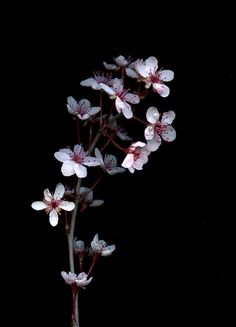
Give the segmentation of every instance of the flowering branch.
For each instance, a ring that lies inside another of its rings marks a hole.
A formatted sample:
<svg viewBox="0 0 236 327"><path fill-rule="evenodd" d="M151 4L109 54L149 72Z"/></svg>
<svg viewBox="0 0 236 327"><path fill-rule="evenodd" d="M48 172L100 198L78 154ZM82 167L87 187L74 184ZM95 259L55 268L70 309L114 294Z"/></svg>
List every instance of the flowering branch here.
<svg viewBox="0 0 236 327"><path fill-rule="evenodd" d="M60 222L64 222L59 217L64 209L65 213L64 218L65 229L68 241L68 250L69 272L62 271L61 274L66 284L70 284L72 291L72 302L71 323L73 327L80 327L79 316L78 295L93 279L94 268L99 258L111 255L115 249L115 245L109 245L96 234L88 247L82 240L77 239L75 227L86 209L100 206L105 202L101 200L93 200L93 193L104 174L113 175L127 171L133 173L137 170L142 170L152 153L156 151L163 141L168 142L175 140L176 133L172 123L175 118L175 112L171 110L161 114L156 106L148 107L146 113L146 120L138 116L141 111L137 109L140 102L145 100L149 92L153 92L165 98L169 95L170 90L166 83L171 81L174 77L173 71L169 70L158 69L158 60L152 56L145 60L139 59L134 61L121 55L114 59L114 64L103 63L105 69L113 73L94 73L94 75L80 82L81 86L88 87L99 93L98 102L100 106L93 106L89 100L83 98L77 101L70 95L67 99L67 108L68 112L76 122L77 132L76 136L77 144L62 148L55 152L54 156L61 164L61 172L64 177L74 176L76 180L74 185L57 184L53 193L48 189L44 189L44 197L42 201L35 201L30 206L36 210L44 210L49 216L49 221L52 226L56 226ZM141 140L133 140L122 127L122 119L139 123L143 125L144 129ZM82 183L87 176L91 166L97 174L90 188L86 187ZM84 270L84 261L92 257L87 273ZM88 139L84 138L83 131L87 128ZM135 84L135 88L128 85L132 79L131 85ZM105 153L106 148L113 153ZM124 142L129 142L128 146L124 146ZM121 166L116 165L121 159Z"/></svg>

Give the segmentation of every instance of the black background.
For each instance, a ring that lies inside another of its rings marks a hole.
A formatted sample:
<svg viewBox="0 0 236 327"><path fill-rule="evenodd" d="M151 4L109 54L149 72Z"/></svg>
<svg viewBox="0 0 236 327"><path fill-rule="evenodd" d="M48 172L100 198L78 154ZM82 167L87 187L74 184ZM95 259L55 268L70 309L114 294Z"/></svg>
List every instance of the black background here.
<svg viewBox="0 0 236 327"><path fill-rule="evenodd" d="M178 137L172 144L163 144L142 171L106 178L97 191L96 197L105 199L104 207L87 211L81 222L81 234L88 243L95 233L117 247L113 255L100 261L93 281L82 294L80 302L81 326L167 326L234 326L236 255L236 232L233 191L233 106L232 85L233 43L233 9L227 3L206 7L198 2L174 5L168 2L147 2L141 3L120 1L84 2L63 1L55 5L39 3L2 5L1 14L2 145L3 205L1 248L2 296L2 319L8 322L2 325L45 326L70 326L70 290L60 277L60 270L67 270L66 239L61 225L51 228L47 217L32 210L30 206L33 201L41 199L43 190L47 187L53 188L61 178L60 167L52 154L73 140L72 124L65 105L67 96L83 97L85 90L78 85L80 81L90 76L93 71L103 69L102 61L112 62L112 58L121 55L137 58L157 57L162 67L175 71L175 79L169 84L171 92L167 99L155 98L160 111L172 109L177 115L174 124Z"/></svg>

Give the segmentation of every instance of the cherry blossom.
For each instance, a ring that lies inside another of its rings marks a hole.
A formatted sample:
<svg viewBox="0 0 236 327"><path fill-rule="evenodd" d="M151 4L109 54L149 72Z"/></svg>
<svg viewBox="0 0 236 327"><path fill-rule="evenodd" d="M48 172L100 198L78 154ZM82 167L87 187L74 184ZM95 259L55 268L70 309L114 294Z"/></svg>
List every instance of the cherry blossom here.
<svg viewBox="0 0 236 327"><path fill-rule="evenodd" d="M71 149L65 148L61 149L58 151L54 153L55 158L59 161L63 163L61 169L62 174L65 176L71 176L75 174L80 178L83 178L87 176L87 168L84 166L99 166L100 164L99 160L98 159L94 157L88 156L88 153L84 151L82 145L75 144L73 152Z"/></svg>
<svg viewBox="0 0 236 327"><path fill-rule="evenodd" d="M65 192L65 188L62 183L58 183L55 189L55 190L54 194L50 192L48 188L44 190L44 197L43 201L36 201L31 204L31 207L36 210L42 210L44 209L49 215L49 221L52 226L56 226L58 223L58 215L62 209L66 211L72 211L75 207L75 203L73 202L63 200L63 197Z"/></svg>
<svg viewBox="0 0 236 327"><path fill-rule="evenodd" d="M125 71L127 75L128 76L133 78L138 77L137 72L136 74L134 62L131 62L131 58L130 57L127 59L122 55L119 56L114 58L115 64L109 64L104 61L103 63L104 67L108 70L112 70L117 71L121 69L125 70Z"/></svg>
<svg viewBox="0 0 236 327"><path fill-rule="evenodd" d="M100 85L105 92L109 95L111 99L115 99L115 103L116 109L120 114L122 112L125 117L125 118L129 119L133 117L133 113L131 107L129 103L136 104L140 102L140 98L137 94L129 93L128 94L128 90L125 90L124 87L123 80L121 79L115 78L113 81L112 87L109 86L103 83L100 83Z"/></svg>
<svg viewBox="0 0 236 327"><path fill-rule="evenodd" d="M150 153L149 149L148 149L146 144L143 142L137 141L139 142L132 143L130 147L128 149L128 153L122 163L121 166L128 169L131 173L134 173L135 169L137 170L141 170L143 169L143 165L148 162L148 157Z"/></svg>
<svg viewBox="0 0 236 327"><path fill-rule="evenodd" d="M103 240L99 240L98 234L96 234L93 239L91 243L90 254L91 255L95 255L108 256L112 254L115 249L115 245L110 245L108 246L106 242Z"/></svg>
<svg viewBox="0 0 236 327"><path fill-rule="evenodd" d="M151 85L152 85L154 92L156 92L162 96L162 97L166 97L169 95L170 91L169 87L164 84L164 82L168 82L172 80L174 77L174 72L170 70L157 70L158 68L158 62L156 58L152 56L145 60L141 59L137 60L135 66L136 70L140 76L140 80L146 83L145 87L148 89Z"/></svg>
<svg viewBox="0 0 236 327"><path fill-rule="evenodd" d="M98 207L104 204L104 200L97 199L99 200L93 200L93 193L92 189L84 187L80 187L80 192L79 192L81 204L83 208L88 207Z"/></svg>
<svg viewBox="0 0 236 327"><path fill-rule="evenodd" d="M84 289L91 281L93 277L90 277L88 280L88 276L86 273L82 272L77 275L76 274L71 272L67 273L64 271L62 271L61 274L63 278L67 284L72 285L76 284L79 287Z"/></svg>
<svg viewBox="0 0 236 327"><path fill-rule="evenodd" d="M80 82L80 85L83 86L87 87L91 87L95 90L101 90L102 88L100 84L101 83L105 84L109 86L113 85L112 84L112 76L108 74L105 75L104 73L96 72L95 74L94 72L94 77L91 77Z"/></svg>
<svg viewBox="0 0 236 327"><path fill-rule="evenodd" d="M111 154L105 154L103 159L101 152L98 148L95 148L95 155L100 162L100 165L102 169L110 175L114 175L118 173L121 173L125 171L125 169L121 167L117 167L117 160L115 156Z"/></svg>
<svg viewBox="0 0 236 327"><path fill-rule="evenodd" d="M94 115L98 113L101 109L100 107L92 107L90 101L86 99L82 99L78 102L71 96L70 95L67 99L67 106L68 112L72 115L77 117L82 120L85 120Z"/></svg>
<svg viewBox="0 0 236 327"><path fill-rule="evenodd" d="M152 106L147 110L146 117L150 125L147 126L144 132L145 137L147 141L147 146L150 151L156 151L159 147L161 145L162 139L165 141L169 142L173 141L176 137L176 133L175 129L171 125L173 121L175 118L175 112L170 110L171 111L165 112L163 113L161 119L160 118L160 114L157 108Z"/></svg>

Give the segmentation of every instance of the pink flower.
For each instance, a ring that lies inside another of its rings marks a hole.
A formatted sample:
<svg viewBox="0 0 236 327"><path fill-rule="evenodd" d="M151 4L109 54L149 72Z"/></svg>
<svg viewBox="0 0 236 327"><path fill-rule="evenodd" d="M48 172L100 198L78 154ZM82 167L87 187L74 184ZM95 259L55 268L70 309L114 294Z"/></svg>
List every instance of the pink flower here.
<svg viewBox="0 0 236 327"><path fill-rule="evenodd" d="M76 274L71 272L67 273L64 271L62 271L61 274L66 283L70 285L76 284L79 287L84 289L91 281L93 277L91 277L88 279L87 280L88 275L86 273L82 272L77 275Z"/></svg>
<svg viewBox="0 0 236 327"><path fill-rule="evenodd" d="M98 234L96 234L93 239L91 243L91 245L90 254L92 255L97 254L95 255L107 256L111 255L115 249L115 245L112 245L108 246L107 243L103 240L99 240Z"/></svg>
<svg viewBox="0 0 236 327"><path fill-rule="evenodd" d="M161 70L157 71L158 67L158 62L156 58L152 56L150 57L144 61L140 59L136 61L136 70L140 76L140 80L146 83L145 87L148 88L152 85L154 92L156 92L159 94L163 97L167 97L168 96L170 91L168 86L165 85L164 82L168 82L172 80L174 77L174 72L170 70Z"/></svg>
<svg viewBox="0 0 236 327"><path fill-rule="evenodd" d="M150 124L151 125L147 126L144 132L145 137L147 141L147 146L150 151L156 151L159 147L162 141L161 138L165 141L169 142L173 141L176 137L176 133L175 129L171 126L172 123L175 118L175 112L173 111L164 112L160 121L160 115L157 108L155 107L151 107L147 110L146 117L147 119Z"/></svg>
<svg viewBox="0 0 236 327"><path fill-rule="evenodd" d="M48 214L49 212L49 221L52 226L56 226L58 223L58 213L60 213L61 209L65 210L66 211L72 211L75 207L75 203L73 202L63 200L63 195L64 197L65 190L64 186L60 183L58 183L55 189L55 190L54 194L49 191L49 189L45 189L44 192L44 197L43 201L36 201L31 204L31 207L36 210L42 210L44 209Z"/></svg>
<svg viewBox="0 0 236 327"><path fill-rule="evenodd" d="M101 109L100 107L92 107L89 100L85 99L82 99L78 102L71 96L67 98L67 106L68 112L72 115L77 117L82 120L85 120L98 113Z"/></svg>
<svg viewBox="0 0 236 327"><path fill-rule="evenodd" d="M75 174L76 174L78 178L83 178L87 176L87 168L84 166L99 166L100 164L99 160L97 158L89 156L88 155L83 149L82 146L78 144L74 146L74 152L70 149L66 148L60 149L58 152L54 153L55 158L59 161L63 163L61 169L63 175L66 176L71 176Z"/></svg>
<svg viewBox="0 0 236 327"><path fill-rule="evenodd" d="M143 169L143 165L148 162L148 157L150 153L150 152L147 148L146 144L142 142L138 141L139 142L132 143L130 147L128 149L128 153L121 165L122 167L126 168L132 173L134 173L135 169L137 170L141 170Z"/></svg>
<svg viewBox="0 0 236 327"><path fill-rule="evenodd" d="M126 91L124 88L123 80L122 79L114 78L112 87L109 86L102 83L100 84L103 90L108 94L109 94L111 99L115 99L115 105L118 112L120 113L122 112L125 117L125 118L129 119L133 117L133 113L131 107L129 103L136 104L140 102L140 99L138 95L130 93L129 94L127 89Z"/></svg>

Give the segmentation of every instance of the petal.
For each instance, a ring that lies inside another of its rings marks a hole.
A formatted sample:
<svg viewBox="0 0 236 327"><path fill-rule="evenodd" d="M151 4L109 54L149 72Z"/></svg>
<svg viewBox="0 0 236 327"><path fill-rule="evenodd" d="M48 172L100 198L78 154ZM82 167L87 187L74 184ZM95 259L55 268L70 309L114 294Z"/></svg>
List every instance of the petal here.
<svg viewBox="0 0 236 327"><path fill-rule="evenodd" d="M171 126L167 126L165 130L161 133L161 137L162 137L164 141L170 142L174 140L175 140L176 136L176 132L174 128Z"/></svg>
<svg viewBox="0 0 236 327"><path fill-rule="evenodd" d="M137 71L141 76L146 78L147 76L148 78L149 73L147 69L146 70L146 65L144 63L142 59L141 60L137 60L135 67Z"/></svg>
<svg viewBox="0 0 236 327"><path fill-rule="evenodd" d="M131 78L138 78L139 76L134 69L128 68L124 69L126 70L126 75Z"/></svg>
<svg viewBox="0 0 236 327"><path fill-rule="evenodd" d="M64 176L71 176L75 174L75 162L74 162L70 160L71 161L66 161L62 164L61 171Z"/></svg>
<svg viewBox="0 0 236 327"><path fill-rule="evenodd" d="M110 168L107 172L110 176L111 174L111 176L116 174L119 173L125 172L125 168L120 167L116 167L111 169Z"/></svg>
<svg viewBox="0 0 236 327"><path fill-rule="evenodd" d="M74 202L66 201L62 201L58 207L66 211L71 211L75 208L75 204Z"/></svg>
<svg viewBox="0 0 236 327"><path fill-rule="evenodd" d="M93 200L95 201L91 201L93 202L89 204L89 207L98 207L104 204L104 200Z"/></svg>
<svg viewBox="0 0 236 327"><path fill-rule="evenodd" d="M95 148L95 152L94 150L96 158L102 163L103 163L103 160L102 155L99 149L97 148Z"/></svg>
<svg viewBox="0 0 236 327"><path fill-rule="evenodd" d="M162 116L161 123L164 125L168 125L172 124L172 123L176 116L175 112L170 110L171 111L165 112L164 112Z"/></svg>
<svg viewBox="0 0 236 327"><path fill-rule="evenodd" d="M154 92L156 92L162 96L163 97L167 97L169 95L170 91L169 87L163 84L158 83L154 83L153 86Z"/></svg>
<svg viewBox="0 0 236 327"><path fill-rule="evenodd" d="M83 178L87 176L87 168L81 164L77 163L74 166L74 170L76 175L78 176L76 177Z"/></svg>
<svg viewBox="0 0 236 327"><path fill-rule="evenodd" d="M112 254L115 249L115 245L112 245L108 246L104 249L102 250L101 255L102 256L108 256Z"/></svg>
<svg viewBox="0 0 236 327"><path fill-rule="evenodd" d="M159 72L159 76L160 80L167 82L173 80L174 76L174 72L170 70L162 70Z"/></svg>
<svg viewBox="0 0 236 327"><path fill-rule="evenodd" d="M99 84L104 91L108 94L111 95L115 95L115 91L110 87L107 85L103 83L99 83Z"/></svg>
<svg viewBox="0 0 236 327"><path fill-rule="evenodd" d="M56 188L54 194L54 199L56 200L60 200L63 196L65 192L65 188L63 184L62 183L58 183L56 186Z"/></svg>
<svg viewBox="0 0 236 327"><path fill-rule="evenodd" d="M129 119L133 117L133 113L130 105L127 103L123 101L118 97L117 97L115 101L116 108L118 112L122 111L122 112L125 117L125 118Z"/></svg>
<svg viewBox="0 0 236 327"><path fill-rule="evenodd" d="M89 114L91 116L97 114L99 111L100 113L101 108L99 107L92 107L91 109L90 107Z"/></svg>
<svg viewBox="0 0 236 327"><path fill-rule="evenodd" d="M108 64L105 62L103 62L104 67L109 70L118 70L119 68L117 65L113 64Z"/></svg>
<svg viewBox="0 0 236 327"><path fill-rule="evenodd" d="M119 66L124 66L128 65L128 61L126 60L124 56L121 55L115 58L116 65L117 64Z"/></svg>
<svg viewBox="0 0 236 327"><path fill-rule="evenodd" d="M73 154L73 152L69 149L61 149L63 150L59 150L59 151L54 153L54 156L58 161L63 162L64 162L71 159L71 157ZM68 151L65 151L66 150Z"/></svg>
<svg viewBox="0 0 236 327"><path fill-rule="evenodd" d="M159 113L157 108L153 106L149 107L146 113L146 117L149 123L154 124L158 121L159 121L160 114Z"/></svg>
<svg viewBox="0 0 236 327"><path fill-rule="evenodd" d="M124 98L125 100L126 101L133 104L136 104L140 102L140 99L138 95L130 93L127 93Z"/></svg>
<svg viewBox="0 0 236 327"><path fill-rule="evenodd" d="M45 209L49 206L47 205L42 201L36 201L32 203L31 206L34 210L39 210L37 211Z"/></svg>
<svg viewBox="0 0 236 327"><path fill-rule="evenodd" d="M157 150L161 144L161 140L160 136L159 138L154 137L156 138L154 138L151 140L147 141L147 147L149 151L153 152Z"/></svg>
<svg viewBox="0 0 236 327"><path fill-rule="evenodd" d="M134 143L132 143L130 147L133 147L131 148L136 147L134 148L139 147L144 147L146 144L144 142L138 141Z"/></svg>
<svg viewBox="0 0 236 327"><path fill-rule="evenodd" d="M131 167L132 166L134 161L134 158L133 154L127 154L121 165L122 167L127 168Z"/></svg>
<svg viewBox="0 0 236 327"><path fill-rule="evenodd" d="M99 166L100 164L100 162L97 158L89 156L86 156L83 161L83 164L90 167L91 166Z"/></svg>
<svg viewBox="0 0 236 327"><path fill-rule="evenodd" d="M91 87L93 82L95 81L94 78L90 77L90 78L84 80L80 82L81 87L82 86Z"/></svg>
<svg viewBox="0 0 236 327"><path fill-rule="evenodd" d="M51 193L48 188L44 190L44 199L49 202L51 202L51 201L53 197Z"/></svg>
<svg viewBox="0 0 236 327"><path fill-rule="evenodd" d="M50 223L53 227L57 225L58 223L58 214L56 210L54 209L50 211L49 216L49 221Z"/></svg>
<svg viewBox="0 0 236 327"><path fill-rule="evenodd" d="M155 131L153 126L152 125L148 125L150 126L147 126L144 132L145 138L147 140L151 140L154 136Z"/></svg>
<svg viewBox="0 0 236 327"><path fill-rule="evenodd" d="M158 67L158 63L157 59L153 56L151 56L145 60L146 69L147 69L149 73L153 73L153 75L156 71Z"/></svg>

